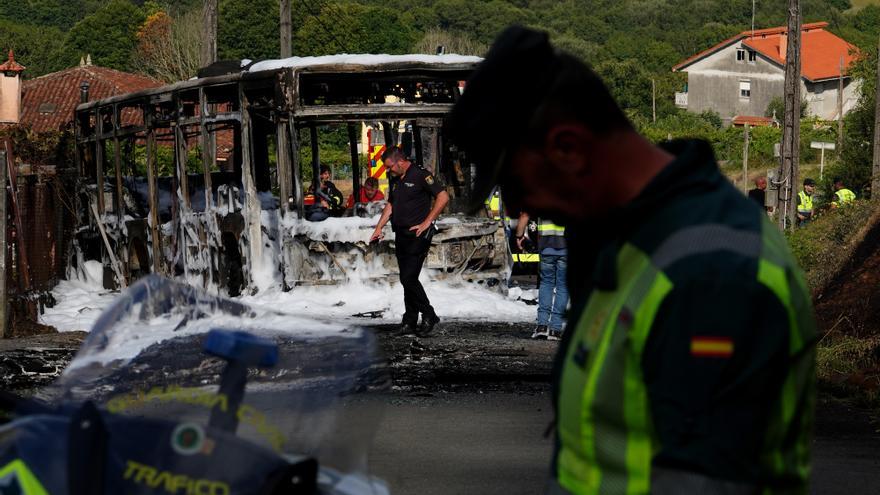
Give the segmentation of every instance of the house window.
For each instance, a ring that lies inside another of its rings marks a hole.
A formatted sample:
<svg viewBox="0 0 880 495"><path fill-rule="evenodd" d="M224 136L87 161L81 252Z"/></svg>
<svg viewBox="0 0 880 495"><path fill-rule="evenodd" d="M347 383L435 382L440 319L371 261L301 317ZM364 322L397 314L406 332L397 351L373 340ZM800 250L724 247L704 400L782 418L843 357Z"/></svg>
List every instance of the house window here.
<svg viewBox="0 0 880 495"><path fill-rule="evenodd" d="M749 50L748 53L748 62L755 62L756 60L756 52L752 50Z"/></svg>
<svg viewBox="0 0 880 495"><path fill-rule="evenodd" d="M750 81L740 81L739 84L740 94L740 98L748 99L751 95L751 90Z"/></svg>
<svg viewBox="0 0 880 495"><path fill-rule="evenodd" d="M746 57L746 50L742 49L737 49L736 53L737 61L740 62L745 61Z"/></svg>

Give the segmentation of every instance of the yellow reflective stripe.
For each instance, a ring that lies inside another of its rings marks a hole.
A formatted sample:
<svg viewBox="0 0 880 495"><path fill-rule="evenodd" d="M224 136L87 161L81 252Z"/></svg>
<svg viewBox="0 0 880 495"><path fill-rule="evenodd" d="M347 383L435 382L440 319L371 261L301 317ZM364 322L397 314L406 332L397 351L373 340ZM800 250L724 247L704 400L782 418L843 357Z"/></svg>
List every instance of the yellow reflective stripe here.
<svg viewBox="0 0 880 495"><path fill-rule="evenodd" d="M513 261L518 262L540 262L540 254L534 253L516 253L512 255Z"/></svg>
<svg viewBox="0 0 880 495"><path fill-rule="evenodd" d="M763 225L764 251L759 265L758 280L770 289L786 308L790 328L789 353L792 360L783 386L778 415L784 422L778 426L770 425L766 445L771 453L766 460L782 476L800 481L801 490L805 491L809 477L810 465L810 443L809 432L812 422L813 402L815 398L815 349L816 331L809 291L802 273L788 252L786 242L775 226L768 221ZM798 430L797 439L791 439L794 428ZM786 419L790 419L791 423L785 423Z"/></svg>
<svg viewBox="0 0 880 495"><path fill-rule="evenodd" d="M768 287L786 308L789 324L789 357L794 355L803 347L803 339L798 329L797 320L790 303L790 291L785 274L785 269L761 258L758 269L758 281ZM796 377L795 373L789 372L783 385L781 401L779 405L781 423L777 429L769 429L768 434L768 444L773 449L771 461L776 473L786 473L786 468L782 450L783 436L794 417L796 407L797 395Z"/></svg>
<svg viewBox="0 0 880 495"><path fill-rule="evenodd" d="M5 478L14 472L24 495L48 495L48 493L35 476L21 459L15 459L0 469L0 479Z"/></svg>
<svg viewBox="0 0 880 495"><path fill-rule="evenodd" d="M598 475L598 472L593 465L592 467L572 450L563 447L560 451L558 459L559 466L566 466L567 469L559 469L557 478L559 485L566 489L567 493L583 495L598 493L599 478L590 479L591 476Z"/></svg>
<svg viewBox="0 0 880 495"><path fill-rule="evenodd" d="M589 365L590 372L587 378L586 387L582 396L580 406L580 421L582 426L580 440L585 449L586 459L588 466L589 479L594 481L596 487L600 486L602 473L596 461L595 428L592 416L592 404L595 398L598 380L601 374L597 371L602 369L613 334L613 326L614 320L609 318L604 323L601 340L596 351L595 364ZM622 302L616 305L611 314L618 314L622 306Z"/></svg>
<svg viewBox="0 0 880 495"><path fill-rule="evenodd" d="M539 232L551 231L558 232L565 232L565 227L560 226L550 223L539 223L538 228Z"/></svg>
<svg viewBox="0 0 880 495"><path fill-rule="evenodd" d="M560 447L556 468L558 483L571 493L583 494L597 492L600 483L599 472L594 463L590 466L587 451L590 444L584 441L582 431L585 426L582 415L590 411L583 408L583 397L589 372L592 368L597 353L587 349L601 337L602 323L609 324L606 320L610 306L616 298L617 292L594 291L574 329L574 333L566 354L561 376L557 410ZM575 353L586 350L586 362L581 366L575 362Z"/></svg>
<svg viewBox="0 0 880 495"><path fill-rule="evenodd" d="M656 272L652 267L644 274L654 281L640 302L633 318L633 327L630 333L632 349L630 355L633 359L627 359L625 379L625 417L627 428L626 468L628 473L627 486L627 493L632 495L649 493L651 481L651 464L654 452L652 434L653 430L649 414L649 400L641 366L641 357L657 312L665 297L673 288L672 282L661 272Z"/></svg>
<svg viewBox="0 0 880 495"><path fill-rule="evenodd" d="M561 449L557 464L557 477L561 486L576 494L599 493L602 485L603 472L597 457L594 406L596 402L599 382L605 378L603 374L620 313L630 293L636 288L643 270L649 266L648 258L639 250L630 244L624 244L618 254L616 262L618 273L622 284L616 291L594 291L577 326L564 363L562 377L558 411ZM577 365L573 358L579 347L590 347L584 368ZM624 377L618 375L616 382L622 389Z"/></svg>

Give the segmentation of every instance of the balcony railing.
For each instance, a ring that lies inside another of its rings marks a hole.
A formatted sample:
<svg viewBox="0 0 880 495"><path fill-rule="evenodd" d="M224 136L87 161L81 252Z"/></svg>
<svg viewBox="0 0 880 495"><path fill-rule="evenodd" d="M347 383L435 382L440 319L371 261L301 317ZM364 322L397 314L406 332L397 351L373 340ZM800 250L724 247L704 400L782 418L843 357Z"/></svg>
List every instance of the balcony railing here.
<svg viewBox="0 0 880 495"><path fill-rule="evenodd" d="M676 106L684 108L688 106L688 92L675 92L675 102Z"/></svg>

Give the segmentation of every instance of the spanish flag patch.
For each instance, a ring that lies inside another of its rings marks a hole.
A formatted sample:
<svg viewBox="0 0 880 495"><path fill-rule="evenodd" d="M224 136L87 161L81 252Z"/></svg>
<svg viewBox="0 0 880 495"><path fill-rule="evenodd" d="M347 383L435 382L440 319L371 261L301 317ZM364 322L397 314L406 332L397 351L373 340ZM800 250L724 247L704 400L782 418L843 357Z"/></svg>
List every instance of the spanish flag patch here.
<svg viewBox="0 0 880 495"><path fill-rule="evenodd" d="M690 349L691 355L695 357L711 357L728 358L733 354L734 348L734 344L732 339L728 337L700 336L694 336L691 340Z"/></svg>

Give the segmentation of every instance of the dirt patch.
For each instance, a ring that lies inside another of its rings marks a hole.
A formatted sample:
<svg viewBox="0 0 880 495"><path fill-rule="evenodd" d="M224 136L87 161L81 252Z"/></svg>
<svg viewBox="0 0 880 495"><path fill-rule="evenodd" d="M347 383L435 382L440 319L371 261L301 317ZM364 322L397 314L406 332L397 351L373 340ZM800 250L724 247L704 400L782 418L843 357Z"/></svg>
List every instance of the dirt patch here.
<svg viewBox="0 0 880 495"><path fill-rule="evenodd" d="M427 338L398 334L397 325L363 325L373 330L378 338L383 356L387 360L392 386L397 390L412 394L474 390L496 390L528 393L535 389L544 389L549 382L552 364L558 342L529 340L533 324L525 324L446 321ZM85 337L86 332L67 332L22 338L0 340L0 387L5 390L26 392L49 384L70 361ZM168 353L161 343L145 351L142 359L153 359L163 374L199 368L202 356L197 352L193 352L193 360L185 360L179 352ZM165 363L168 356L174 356L173 362Z"/></svg>
<svg viewBox="0 0 880 495"><path fill-rule="evenodd" d="M83 332L67 332L63 333L52 333L13 339L0 339L0 386L3 390L26 394L51 382L58 377L73 357L87 334Z"/></svg>
<svg viewBox="0 0 880 495"><path fill-rule="evenodd" d="M855 336L870 336L880 334L880 298L877 293L880 286L880 222L875 214L862 239L855 248L852 255L822 291L816 294L815 306L817 319L820 330L829 333L842 333Z"/></svg>
<svg viewBox="0 0 880 495"><path fill-rule="evenodd" d="M379 337L384 353L390 364L392 382L396 387L428 392L435 390L485 389L527 391L536 386L542 387L549 383L553 360L558 342L537 341L529 339L534 324L446 322L429 337L416 337L397 334L397 325L385 325L373 327Z"/></svg>

